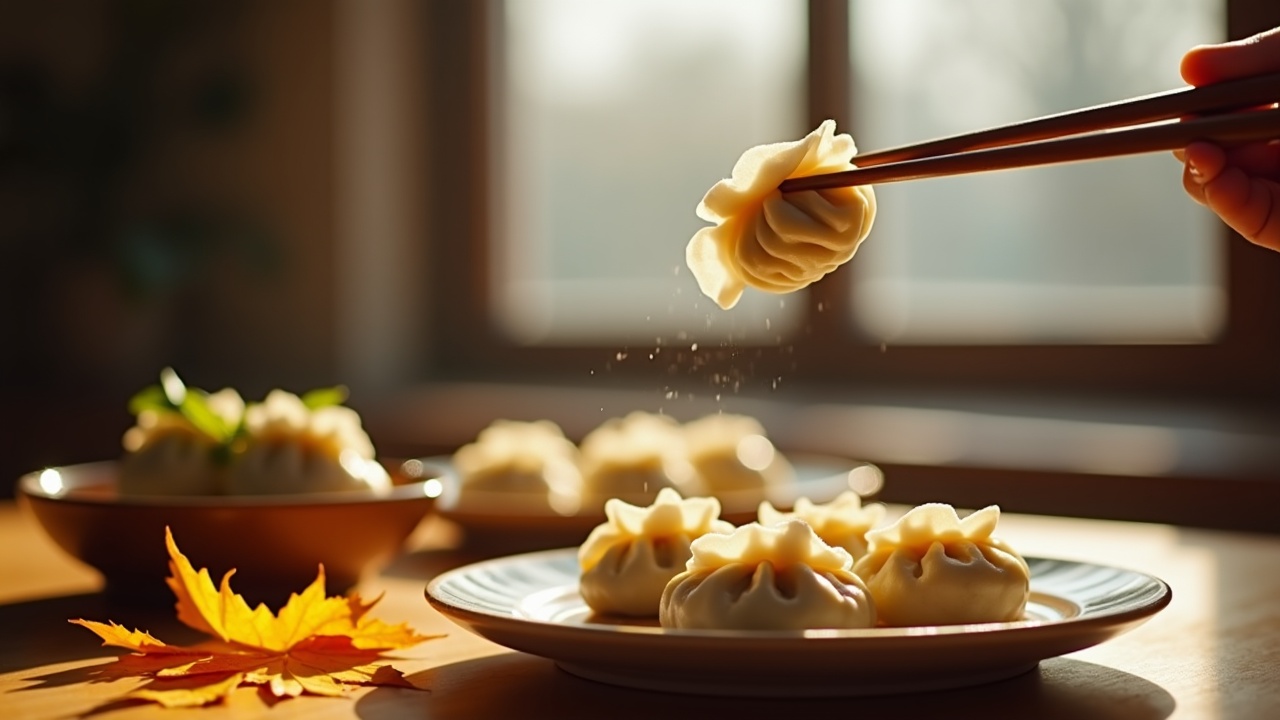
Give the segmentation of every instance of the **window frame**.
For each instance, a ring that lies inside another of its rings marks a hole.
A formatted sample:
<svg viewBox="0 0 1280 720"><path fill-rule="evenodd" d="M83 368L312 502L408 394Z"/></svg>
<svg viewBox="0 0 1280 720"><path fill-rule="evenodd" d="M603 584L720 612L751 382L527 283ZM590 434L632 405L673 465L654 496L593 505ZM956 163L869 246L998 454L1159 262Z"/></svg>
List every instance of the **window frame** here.
<svg viewBox="0 0 1280 720"><path fill-rule="evenodd" d="M726 367L750 352L756 376L783 377L790 386L919 393L1124 397L1145 401L1205 403L1266 411L1280 395L1280 255L1251 245L1224 227L1218 237L1205 240L1224 243L1227 309L1224 329L1215 343L1175 345L920 345L883 347L876 341L856 335L849 313L852 275L846 266L810 288L802 331L783 348L747 345L722 361ZM499 186L487 172L502 149L493 147L492 121L503 114L492 73L502 65L501 21L494 2L438 3L432 3L429 20L432 107L449 109L431 117L437 141L430 146L430 235L428 347L430 379L576 383L583 382L645 386L697 387L706 380L688 376L672 377L666 369L638 362L612 364L606 378L597 372L620 348L615 345L561 347L518 345L504 337L492 319L491 233L502 204ZM855 91L848 60L848 0L809 0L809 126L831 116L856 134L858 119L849 102ZM1227 0L1228 37L1242 37L1280 24L1280 6L1261 0ZM714 361L703 372L716 372Z"/></svg>

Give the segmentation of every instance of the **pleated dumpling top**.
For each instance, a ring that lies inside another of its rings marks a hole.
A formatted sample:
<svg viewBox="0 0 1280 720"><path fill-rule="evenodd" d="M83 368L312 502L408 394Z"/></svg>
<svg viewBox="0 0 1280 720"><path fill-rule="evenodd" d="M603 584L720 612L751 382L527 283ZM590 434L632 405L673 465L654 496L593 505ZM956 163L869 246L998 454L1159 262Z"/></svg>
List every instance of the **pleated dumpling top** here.
<svg viewBox="0 0 1280 720"><path fill-rule="evenodd" d="M870 230L876 210L874 191L869 185L782 194L777 187L788 178L852 169L856 148L849 134L835 134L835 122L828 119L802 140L757 146L746 151L734 166L731 177L715 184L706 194L696 210L699 217L716 224L698 231L687 246L686 261L702 291L724 309L734 307L747 285L770 293L789 293L813 283L850 259Z"/></svg>

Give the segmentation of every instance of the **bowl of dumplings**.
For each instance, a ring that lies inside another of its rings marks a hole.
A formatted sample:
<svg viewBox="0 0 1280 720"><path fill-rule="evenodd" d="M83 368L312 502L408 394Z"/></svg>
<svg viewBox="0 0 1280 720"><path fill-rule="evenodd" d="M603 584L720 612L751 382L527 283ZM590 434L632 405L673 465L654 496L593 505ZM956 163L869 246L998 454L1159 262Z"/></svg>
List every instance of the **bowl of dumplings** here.
<svg viewBox="0 0 1280 720"><path fill-rule="evenodd" d="M213 393L187 387L171 370L164 371L160 383L135 395L129 406L137 421L123 436L124 454L117 460L47 468L21 477L17 486L19 500L63 551L102 573L108 595L130 601L165 598L168 567L163 533L168 526L186 554L217 576L235 568L237 588L254 600L274 600L310 583L322 565L329 592L343 592L396 555L443 490L442 470L418 460L395 462L379 459L357 413L346 405L342 388L317 389L301 396L275 389L259 402L246 402L232 388Z"/></svg>
<svg viewBox="0 0 1280 720"><path fill-rule="evenodd" d="M813 455L787 455L773 445L760 421L748 415L717 413L682 422L666 415L636 411L606 420L575 443L551 420L495 420L449 457L427 458L428 463L446 468L446 482L437 507L439 514L461 526L469 545L509 551L579 544L605 517L605 503L615 499L637 505L648 505L663 491L673 491L685 497L716 497L727 521L744 522L754 517L761 502L789 509L800 496L823 502L850 490L864 497L874 495L882 485L882 474L875 465L842 458Z"/></svg>

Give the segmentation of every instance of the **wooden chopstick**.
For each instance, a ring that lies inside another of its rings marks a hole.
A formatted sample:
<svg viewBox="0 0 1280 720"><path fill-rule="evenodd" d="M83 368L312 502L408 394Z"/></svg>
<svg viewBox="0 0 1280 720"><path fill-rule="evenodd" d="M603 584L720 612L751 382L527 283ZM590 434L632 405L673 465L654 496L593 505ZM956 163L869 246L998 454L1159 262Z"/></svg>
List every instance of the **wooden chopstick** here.
<svg viewBox="0 0 1280 720"><path fill-rule="evenodd" d="M1280 109L1268 109L1097 133L911 160L825 174L789 179L780 185L780 191L790 192L887 183L1102 158L1181 148L1199 139L1226 145L1280 138Z"/></svg>
<svg viewBox="0 0 1280 720"><path fill-rule="evenodd" d="M1280 72L1200 87L1190 87L1048 116L984 130L856 156L857 169L787 180L779 188L785 192L898 181L1081 160L1180 148L1197 139L1228 143L1280 138L1280 129L1258 116L1270 111L1254 111L1118 130L1114 128L1208 113L1219 113L1273 105L1280 97ZM997 147L1007 152L995 152L988 149Z"/></svg>
<svg viewBox="0 0 1280 720"><path fill-rule="evenodd" d="M985 130L859 155L856 165L864 167L929 156L942 155L1140 124L1200 114L1218 113L1269 104L1280 100L1280 72L1198 87L1185 87L1149 95L1041 117Z"/></svg>

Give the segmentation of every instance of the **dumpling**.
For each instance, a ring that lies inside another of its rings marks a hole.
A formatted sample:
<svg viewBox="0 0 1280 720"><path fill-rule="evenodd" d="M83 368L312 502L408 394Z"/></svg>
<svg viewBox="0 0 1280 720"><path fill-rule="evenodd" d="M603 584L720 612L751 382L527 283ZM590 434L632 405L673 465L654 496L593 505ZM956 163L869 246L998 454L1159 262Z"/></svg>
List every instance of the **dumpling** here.
<svg viewBox="0 0 1280 720"><path fill-rule="evenodd" d="M702 492L710 494L743 490L762 490L769 486L788 482L793 479L793 471L789 463L766 436L764 428L756 419L749 416L730 414L712 414L685 424L683 429L688 459L700 481Z"/></svg>
<svg viewBox="0 0 1280 720"><path fill-rule="evenodd" d="M706 194L697 208L697 216L716 225L697 231L686 248L686 261L703 293L727 310L737 303L746 285L772 293L788 293L808 286L850 259L870 230L876 211L875 195L871 186L834 188L828 190L781 193L777 187L788 178L852 169L856 146L848 134L835 135L835 122L828 119L802 140L754 147L746 151L734 166L731 177L717 183Z"/></svg>
<svg viewBox="0 0 1280 720"><path fill-rule="evenodd" d="M890 626L940 625L1008 621L1022 619L1029 594L1029 571L1027 563L1012 547L992 535L999 518L999 507L989 506L961 520L952 506L934 503L914 507L892 525L868 533L869 551L855 565L853 570L865 580L879 611L881 622Z"/></svg>
<svg viewBox="0 0 1280 720"><path fill-rule="evenodd" d="M387 491L391 486L389 475L375 458L374 447L361 425L359 416L353 409L338 405L310 408L295 394L273 389L262 403L252 404L245 410L243 450L234 456L227 474L228 493L237 494L272 494L359 490Z"/></svg>
<svg viewBox="0 0 1280 720"><path fill-rule="evenodd" d="M664 588L673 577L683 570L691 555L690 545L692 541L709 533L730 533L735 528L729 523L719 519L720 505L714 498L683 498L673 489L663 488L652 505L644 509L613 498L605 504L608 520L594 529L579 550L580 592L586 604L598 613L645 617L657 616Z"/></svg>
<svg viewBox="0 0 1280 720"><path fill-rule="evenodd" d="M860 496L856 492L846 491L827 504L816 504L804 496L798 499L792 512L783 512L776 509L767 501L761 503L758 512L759 523L766 525L774 525L794 519L802 520L810 525L821 539L830 545L844 549L856 561L867 553L866 533L877 525L884 516L885 507L877 503L863 507Z"/></svg>
<svg viewBox="0 0 1280 720"><path fill-rule="evenodd" d="M452 460L460 481L457 507L465 507L476 504L474 490L483 493L509 493L521 503L540 502L548 509L569 514L576 511L582 478L577 465L577 448L563 433L559 426L548 420L532 422L496 420L479 433L475 441L458 449Z"/></svg>
<svg viewBox="0 0 1280 720"><path fill-rule="evenodd" d="M196 426L178 410L143 409L137 412L136 424L126 432L123 441L126 452L121 461L118 482L119 492L124 495L215 495L224 492L225 439L214 436ZM228 388L204 397L204 403L229 429L239 427L244 409L244 402L236 391Z"/></svg>
<svg viewBox="0 0 1280 720"><path fill-rule="evenodd" d="M664 628L754 630L798 630L820 628L869 628L876 623L876 610L865 583L850 570L851 560L846 551L824 544L805 522L794 520L770 528L756 523L741 526L729 535L706 535L691 543L692 556L685 571L673 578L663 592L659 619Z"/></svg>
<svg viewBox="0 0 1280 720"><path fill-rule="evenodd" d="M653 501L659 490L668 486L691 495L693 472L686 459L680 424L668 416L636 411L624 417L609 419L585 436L580 445L583 480L583 506L598 508L607 500L615 497L635 505L646 505Z"/></svg>

